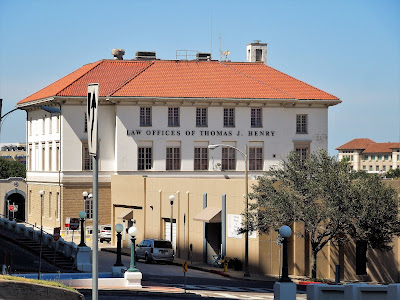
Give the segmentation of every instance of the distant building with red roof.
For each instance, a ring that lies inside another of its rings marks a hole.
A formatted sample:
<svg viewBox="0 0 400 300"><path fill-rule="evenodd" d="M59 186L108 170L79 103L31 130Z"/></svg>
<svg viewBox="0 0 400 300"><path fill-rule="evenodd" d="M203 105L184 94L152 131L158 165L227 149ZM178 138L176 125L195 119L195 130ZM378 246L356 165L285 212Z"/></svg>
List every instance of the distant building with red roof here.
<svg viewBox="0 0 400 300"><path fill-rule="evenodd" d="M369 173L386 173L388 170L393 169L400 168L400 143L377 143L367 138L357 138L337 148L339 160L346 159L350 162L353 169L356 170L363 170Z"/></svg>

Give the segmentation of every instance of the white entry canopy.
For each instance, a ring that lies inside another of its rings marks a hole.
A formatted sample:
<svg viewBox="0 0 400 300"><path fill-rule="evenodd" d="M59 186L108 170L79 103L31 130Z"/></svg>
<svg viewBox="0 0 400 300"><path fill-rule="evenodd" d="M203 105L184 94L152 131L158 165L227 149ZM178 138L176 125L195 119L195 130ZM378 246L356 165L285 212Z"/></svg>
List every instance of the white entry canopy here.
<svg viewBox="0 0 400 300"><path fill-rule="evenodd" d="M208 223L217 223L221 222L221 208L209 207L207 207L204 209L193 218L193 220L200 221Z"/></svg>

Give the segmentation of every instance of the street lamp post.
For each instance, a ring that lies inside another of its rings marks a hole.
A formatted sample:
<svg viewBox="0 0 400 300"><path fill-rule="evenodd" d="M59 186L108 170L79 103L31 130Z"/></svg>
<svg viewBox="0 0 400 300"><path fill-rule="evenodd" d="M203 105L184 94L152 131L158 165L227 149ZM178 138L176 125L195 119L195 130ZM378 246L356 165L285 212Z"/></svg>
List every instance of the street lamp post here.
<svg viewBox="0 0 400 300"><path fill-rule="evenodd" d="M126 271L129 272L139 272L139 271L135 266L135 248L136 236L138 232L136 225L133 226L128 229L128 233L131 237L131 255L130 268Z"/></svg>
<svg viewBox="0 0 400 300"><path fill-rule="evenodd" d="M40 218L41 229L40 234L40 249L39 262L38 279L40 279L41 268L42 256L42 249L43 231L43 223L42 225L43 217L43 201L44 191L42 190L40 190L39 193L41 201L41 206L40 204L41 209Z"/></svg>
<svg viewBox="0 0 400 300"><path fill-rule="evenodd" d="M121 224L116 224L114 228L117 233L117 259L115 264L113 265L116 266L123 266L121 259L121 241L122 237L121 233L123 230L123 225Z"/></svg>
<svg viewBox="0 0 400 300"><path fill-rule="evenodd" d="M80 210L79 215L81 226L81 240L79 245L77 246L82 247L86 247L85 240L85 233L84 224L86 216L86 212L85 211L81 211Z"/></svg>
<svg viewBox="0 0 400 300"><path fill-rule="evenodd" d="M244 276L246 277L250 277L249 268L249 261L248 257L249 251L249 238L248 234L249 230L248 223L248 147L247 143L245 146L245 150L244 152L233 146L225 144L213 144L215 145L210 145L207 147L211 150L213 150L221 146L231 148L235 150L240 153L243 157L245 162L245 211L246 221L245 242L245 269Z"/></svg>
<svg viewBox="0 0 400 300"><path fill-rule="evenodd" d="M282 261L283 259L282 266L282 276L279 282L292 282L288 275L288 254L287 247L288 239L291 235L291 229L289 226L285 225L279 229L279 233L283 238L283 242L282 240L283 246L283 250Z"/></svg>
<svg viewBox="0 0 400 300"><path fill-rule="evenodd" d="M170 195L169 197L171 208L171 213L170 226L171 224L170 236L171 244L173 244L173 206L175 198L175 196L174 195Z"/></svg>

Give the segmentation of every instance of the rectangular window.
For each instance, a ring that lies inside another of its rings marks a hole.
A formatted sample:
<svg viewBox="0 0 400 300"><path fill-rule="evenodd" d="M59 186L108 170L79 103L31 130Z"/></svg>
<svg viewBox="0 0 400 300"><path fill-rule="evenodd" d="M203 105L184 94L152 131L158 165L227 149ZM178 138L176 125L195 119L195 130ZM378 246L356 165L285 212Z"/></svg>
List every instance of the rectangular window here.
<svg viewBox="0 0 400 300"><path fill-rule="evenodd" d="M301 134L306 134L307 132L307 114L298 114L300 115L296 115L296 133Z"/></svg>
<svg viewBox="0 0 400 300"><path fill-rule="evenodd" d="M53 133L52 132L52 115L50 115L49 120L49 134Z"/></svg>
<svg viewBox="0 0 400 300"><path fill-rule="evenodd" d="M369 167L369 171L372 171L373 169L371 164Z"/></svg>
<svg viewBox="0 0 400 300"><path fill-rule="evenodd" d="M382 155L378 155L378 160L382 160Z"/></svg>
<svg viewBox="0 0 400 300"><path fill-rule="evenodd" d="M41 205L41 216L43 219L45 210L44 207L44 196L46 195L42 195L41 197L40 195Z"/></svg>
<svg viewBox="0 0 400 300"><path fill-rule="evenodd" d="M49 196L48 207L48 214L49 218L52 218L52 192L49 192Z"/></svg>
<svg viewBox="0 0 400 300"><path fill-rule="evenodd" d="M88 125L87 113L85 111L84 116L84 132L87 133L88 128L87 124Z"/></svg>
<svg viewBox="0 0 400 300"><path fill-rule="evenodd" d="M249 170L263 170L263 148L259 147L250 147L249 150Z"/></svg>
<svg viewBox="0 0 400 300"><path fill-rule="evenodd" d="M363 170L366 170L366 166L364 164L363 166Z"/></svg>
<svg viewBox="0 0 400 300"><path fill-rule="evenodd" d="M140 107L140 126L152 126L151 108L152 107Z"/></svg>
<svg viewBox="0 0 400 300"><path fill-rule="evenodd" d="M235 127L235 109L233 108L224 108L223 115L223 126L226 127Z"/></svg>
<svg viewBox="0 0 400 300"><path fill-rule="evenodd" d="M49 169L47 170L52 171L52 143L49 143L48 158Z"/></svg>
<svg viewBox="0 0 400 300"><path fill-rule="evenodd" d="M169 107L168 110L168 126L171 127L179 127L180 125L179 111L179 107Z"/></svg>
<svg viewBox="0 0 400 300"><path fill-rule="evenodd" d="M194 150L194 170L208 170L208 148L206 147L195 147Z"/></svg>
<svg viewBox="0 0 400 300"><path fill-rule="evenodd" d="M375 155L371 155L371 160L375 160Z"/></svg>
<svg viewBox="0 0 400 300"><path fill-rule="evenodd" d="M29 144L28 149L28 170L31 171L32 171L32 158L33 154L32 149L32 144Z"/></svg>
<svg viewBox="0 0 400 300"><path fill-rule="evenodd" d="M57 192L56 196L56 200L55 215L58 220L59 218L59 212L60 198L60 194L61 193Z"/></svg>
<svg viewBox="0 0 400 300"><path fill-rule="evenodd" d="M196 108L196 127L206 127L208 126L207 117L207 108Z"/></svg>
<svg viewBox="0 0 400 300"><path fill-rule="evenodd" d="M42 169L40 170L45 171L45 160L46 162L45 156L46 158L45 153L45 143L42 143L42 151L41 155L42 154L41 158L42 164Z"/></svg>
<svg viewBox="0 0 400 300"><path fill-rule="evenodd" d="M138 170L150 170L152 167L152 148L150 147L139 147L138 150Z"/></svg>
<svg viewBox="0 0 400 300"><path fill-rule="evenodd" d="M262 109L260 108L252 108L251 111L251 127L256 127L254 128L262 127Z"/></svg>
<svg viewBox="0 0 400 300"><path fill-rule="evenodd" d="M91 197L87 197L85 201L84 199L85 210L87 218L88 219L93 219L93 198Z"/></svg>
<svg viewBox="0 0 400 300"><path fill-rule="evenodd" d="M28 195L29 207L28 205L29 209L29 215L32 215L32 190L29 190L29 197Z"/></svg>
<svg viewBox="0 0 400 300"><path fill-rule="evenodd" d="M389 155L384 155L384 159L387 160L389 159Z"/></svg>
<svg viewBox="0 0 400 300"><path fill-rule="evenodd" d="M180 148L178 147L167 147L166 150L166 170L180 170Z"/></svg>
<svg viewBox="0 0 400 300"><path fill-rule="evenodd" d="M29 120L29 126L28 124L29 128L29 136L33 135L32 134L32 117L30 117Z"/></svg>
<svg viewBox="0 0 400 300"><path fill-rule="evenodd" d="M57 115L57 120L56 129L56 133L59 133L60 127L60 117L61 116Z"/></svg>
<svg viewBox="0 0 400 300"><path fill-rule="evenodd" d="M368 160L368 155L364 155L364 160Z"/></svg>
<svg viewBox="0 0 400 300"><path fill-rule="evenodd" d="M43 116L42 119L42 134L45 135L45 116Z"/></svg>
<svg viewBox="0 0 400 300"><path fill-rule="evenodd" d="M86 171L93 170L92 158L90 154L89 153L89 149L87 145L86 144L83 148L83 170L88 170Z"/></svg>
<svg viewBox="0 0 400 300"><path fill-rule="evenodd" d="M376 171L379 171L379 166L376 166Z"/></svg>
<svg viewBox="0 0 400 300"><path fill-rule="evenodd" d="M56 144L56 171L60 171L60 145L58 141Z"/></svg>
<svg viewBox="0 0 400 300"><path fill-rule="evenodd" d="M222 167L221 165L222 170L235 170L236 168L236 151L234 148L224 147L222 149Z"/></svg>
<svg viewBox="0 0 400 300"><path fill-rule="evenodd" d="M305 161L307 159L308 155L308 149L304 148L298 148L297 147L296 152L299 156L301 160L301 161Z"/></svg>
<svg viewBox="0 0 400 300"><path fill-rule="evenodd" d="M383 165L383 171L386 172L386 165Z"/></svg>

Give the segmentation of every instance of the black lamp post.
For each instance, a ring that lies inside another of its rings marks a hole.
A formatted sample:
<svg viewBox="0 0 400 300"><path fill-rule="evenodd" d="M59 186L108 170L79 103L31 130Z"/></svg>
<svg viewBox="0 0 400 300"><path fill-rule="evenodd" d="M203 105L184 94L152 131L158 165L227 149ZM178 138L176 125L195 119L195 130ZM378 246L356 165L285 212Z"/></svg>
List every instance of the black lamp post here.
<svg viewBox="0 0 400 300"><path fill-rule="evenodd" d="M82 247L86 247L85 240L85 235L84 224L86 216L86 212L84 211L80 211L79 214L81 226L81 240L79 245L77 246Z"/></svg>
<svg viewBox="0 0 400 300"><path fill-rule="evenodd" d="M283 259L282 266L282 276L279 281L280 282L292 282L288 274L288 254L287 247L288 239L291 235L291 229L289 226L285 225L279 229L279 233L283 238L283 242L282 240L283 246L283 254L282 261Z"/></svg>
<svg viewBox="0 0 400 300"><path fill-rule="evenodd" d="M175 196L174 195L170 195L169 197L171 208L171 218L170 223L171 227L170 236L171 244L173 244L173 206L175 198Z"/></svg>
<svg viewBox="0 0 400 300"><path fill-rule="evenodd" d="M125 266L122 264L121 257L121 241L122 237L121 233L123 230L123 225L121 224L116 224L114 228L117 233L117 260L114 266Z"/></svg>

